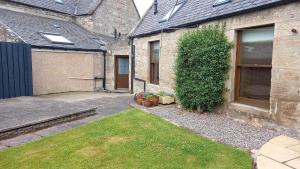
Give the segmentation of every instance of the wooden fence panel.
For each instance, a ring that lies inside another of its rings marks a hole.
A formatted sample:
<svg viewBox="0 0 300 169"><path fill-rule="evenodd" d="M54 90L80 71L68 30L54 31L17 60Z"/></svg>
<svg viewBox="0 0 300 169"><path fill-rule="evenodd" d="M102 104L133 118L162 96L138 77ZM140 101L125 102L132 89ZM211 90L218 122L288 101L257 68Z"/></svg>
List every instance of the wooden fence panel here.
<svg viewBox="0 0 300 169"><path fill-rule="evenodd" d="M33 96L32 77L32 65L31 46L27 44L23 43L18 43L0 42L0 99L2 99L23 96Z"/></svg>

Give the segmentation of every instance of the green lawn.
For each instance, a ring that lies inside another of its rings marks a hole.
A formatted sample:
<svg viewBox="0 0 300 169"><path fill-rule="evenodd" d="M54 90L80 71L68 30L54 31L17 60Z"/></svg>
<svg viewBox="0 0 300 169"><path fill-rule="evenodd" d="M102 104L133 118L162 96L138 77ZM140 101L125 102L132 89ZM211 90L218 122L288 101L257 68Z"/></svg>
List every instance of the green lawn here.
<svg viewBox="0 0 300 169"><path fill-rule="evenodd" d="M183 168L224 169L251 169L251 159L248 153L231 147L231 146L220 144L192 133L186 129L178 127L155 116L136 109L130 109L121 113L66 132L15 148L13 148L0 152L0 169L93 169L106 168L111 169L126 168L130 169L155 168L164 168L175 169Z"/></svg>

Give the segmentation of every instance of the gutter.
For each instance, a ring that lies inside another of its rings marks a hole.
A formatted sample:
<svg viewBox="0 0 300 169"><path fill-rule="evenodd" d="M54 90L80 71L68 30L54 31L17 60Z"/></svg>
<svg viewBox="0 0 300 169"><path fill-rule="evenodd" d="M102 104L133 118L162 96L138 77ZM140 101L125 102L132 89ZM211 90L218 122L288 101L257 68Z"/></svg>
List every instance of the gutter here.
<svg viewBox="0 0 300 169"><path fill-rule="evenodd" d="M79 51L94 52L102 52L106 53L106 50L100 49L92 49L76 48L72 48L62 47L48 46L34 45L30 45L34 48L41 49L51 49L56 50L54 49L58 50L56 49L64 50L75 51Z"/></svg>

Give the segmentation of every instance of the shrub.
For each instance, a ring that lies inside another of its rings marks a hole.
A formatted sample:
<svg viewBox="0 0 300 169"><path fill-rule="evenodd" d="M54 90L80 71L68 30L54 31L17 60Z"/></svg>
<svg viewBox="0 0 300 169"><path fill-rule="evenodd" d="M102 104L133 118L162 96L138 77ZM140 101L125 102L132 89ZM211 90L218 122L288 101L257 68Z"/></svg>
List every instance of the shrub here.
<svg viewBox="0 0 300 169"><path fill-rule="evenodd" d="M176 94L180 102L184 108L196 110L199 106L203 111L211 111L224 102L224 92L226 91L225 82L230 65L230 51L233 47L233 43L229 42L223 30L218 26L214 26L212 27L208 27L184 34L178 41L178 55L175 68L176 80Z"/></svg>

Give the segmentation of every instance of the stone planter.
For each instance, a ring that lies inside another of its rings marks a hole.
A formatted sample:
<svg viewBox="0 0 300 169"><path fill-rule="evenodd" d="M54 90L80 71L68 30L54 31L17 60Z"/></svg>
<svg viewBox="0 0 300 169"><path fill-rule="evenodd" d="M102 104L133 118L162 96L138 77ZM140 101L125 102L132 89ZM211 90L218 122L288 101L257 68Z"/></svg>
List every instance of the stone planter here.
<svg viewBox="0 0 300 169"><path fill-rule="evenodd" d="M159 96L159 103L165 105L171 104L175 103L175 97L169 96Z"/></svg>

